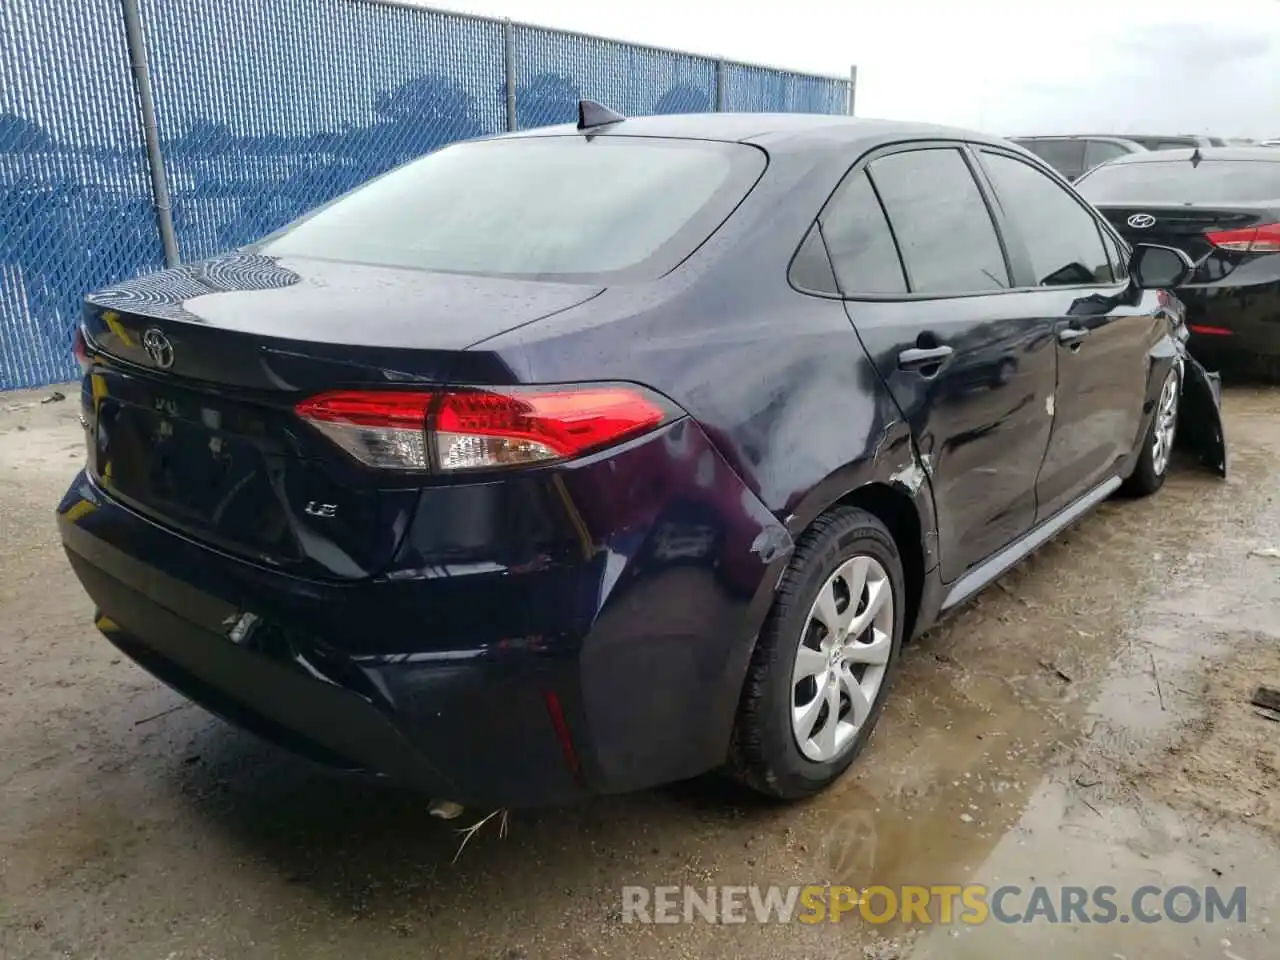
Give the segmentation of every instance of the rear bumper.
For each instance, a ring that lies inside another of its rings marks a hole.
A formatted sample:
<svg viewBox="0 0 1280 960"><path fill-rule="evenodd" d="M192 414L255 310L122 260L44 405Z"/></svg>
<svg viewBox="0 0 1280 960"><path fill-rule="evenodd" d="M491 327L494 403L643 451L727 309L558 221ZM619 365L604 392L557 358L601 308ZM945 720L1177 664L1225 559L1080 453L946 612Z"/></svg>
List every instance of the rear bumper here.
<svg viewBox="0 0 1280 960"><path fill-rule="evenodd" d="M513 806L566 803L590 791L573 745L572 760L560 740L547 696L574 687L565 665L545 664L505 670L460 653L456 661L443 656L415 663L409 656L351 659L278 621L262 618L240 637L235 632L245 610L136 561L73 524L63 523L64 545L74 571L98 609L97 626L110 641L148 672L216 715L306 758L338 769L385 776L436 797L465 803Z"/></svg>
<svg viewBox="0 0 1280 960"><path fill-rule="evenodd" d="M80 474L59 507L59 528L71 565L99 611L98 628L145 670L211 711L294 752L334 767L385 776L430 794L469 805L530 806L561 804L596 793L625 791L698 774L722 762L757 622L763 619L782 558L761 559L758 543L777 540L777 522L722 462L697 427L685 421L599 461L561 469L557 484L577 507L585 538L577 558L517 569L490 564L426 565L408 536L400 567L361 584L302 580L216 552L129 510ZM662 473L663 501L636 501L636 511L599 511L600 469L624 489L649 490ZM716 458L714 496L696 504L673 471L673 450L693 465Z"/></svg>
<svg viewBox="0 0 1280 960"><path fill-rule="evenodd" d="M1186 323L1190 332L1188 347L1193 354L1211 366L1243 357L1280 357L1280 281L1246 286L1207 286L1182 288L1177 295L1186 307Z"/></svg>

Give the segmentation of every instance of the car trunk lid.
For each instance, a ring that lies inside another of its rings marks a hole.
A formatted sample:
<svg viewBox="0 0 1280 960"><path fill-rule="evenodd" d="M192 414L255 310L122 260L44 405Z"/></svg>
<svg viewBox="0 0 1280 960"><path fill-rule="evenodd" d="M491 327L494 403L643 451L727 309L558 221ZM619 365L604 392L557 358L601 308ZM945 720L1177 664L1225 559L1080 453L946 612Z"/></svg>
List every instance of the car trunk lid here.
<svg viewBox="0 0 1280 960"><path fill-rule="evenodd" d="M1205 207L1185 205L1152 206L1098 204L1097 208L1130 244L1145 243L1168 245L1184 251L1198 266L1192 282L1210 282L1224 278L1239 265L1244 255L1239 251L1225 250L1214 245L1207 236L1213 233L1242 230L1255 226L1269 219L1266 208L1261 206L1239 205Z"/></svg>
<svg viewBox="0 0 1280 960"><path fill-rule="evenodd" d="M240 256L164 272L90 296L82 325L91 350L84 392L90 473L102 487L141 514L227 553L320 579L357 579L373 575L389 561L417 502L421 476L391 477L362 466L297 417L293 409L301 399L325 390L351 387L503 382L513 377L486 353L465 351L474 342L584 302L599 290L577 285L466 277L316 263L282 263L264 257Z"/></svg>

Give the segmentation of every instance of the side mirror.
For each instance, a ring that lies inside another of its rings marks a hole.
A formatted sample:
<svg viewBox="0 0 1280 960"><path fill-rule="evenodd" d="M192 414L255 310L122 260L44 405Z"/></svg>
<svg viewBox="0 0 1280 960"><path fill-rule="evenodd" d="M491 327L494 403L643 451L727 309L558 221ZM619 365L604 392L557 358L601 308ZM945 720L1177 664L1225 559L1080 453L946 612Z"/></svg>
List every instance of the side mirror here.
<svg viewBox="0 0 1280 960"><path fill-rule="evenodd" d="M1130 274L1140 289L1173 289L1185 283L1194 272L1195 264L1187 254L1173 247L1149 244L1136 244L1130 263Z"/></svg>

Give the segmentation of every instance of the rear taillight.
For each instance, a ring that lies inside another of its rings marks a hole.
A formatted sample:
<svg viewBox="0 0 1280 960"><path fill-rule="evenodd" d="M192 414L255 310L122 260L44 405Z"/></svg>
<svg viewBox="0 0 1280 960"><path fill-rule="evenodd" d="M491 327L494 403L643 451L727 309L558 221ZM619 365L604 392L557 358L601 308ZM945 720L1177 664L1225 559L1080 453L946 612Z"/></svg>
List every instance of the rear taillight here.
<svg viewBox="0 0 1280 960"><path fill-rule="evenodd" d="M1268 253L1280 252L1280 222L1239 229L1206 232L1205 236L1208 241L1218 248L1235 252Z"/></svg>
<svg viewBox="0 0 1280 960"><path fill-rule="evenodd" d="M296 412L355 458L370 466L395 469L424 470L429 466L426 444L426 417L435 395L428 392L336 391L309 398L296 405Z"/></svg>
<svg viewBox="0 0 1280 960"><path fill-rule="evenodd" d="M518 392L453 392L444 394L433 419L435 446L440 469L449 470L515 465L570 458L652 429L668 419L667 405L648 392L632 386L589 386Z"/></svg>
<svg viewBox="0 0 1280 960"><path fill-rule="evenodd" d="M298 403L296 413L365 465L389 469L457 471L537 464L573 458L647 432L680 414L661 396L636 385L599 385L457 390L435 392L354 390L332 391Z"/></svg>
<svg viewBox="0 0 1280 960"><path fill-rule="evenodd" d="M83 374L87 374L92 364L92 357L82 328L77 327L73 336L73 354Z"/></svg>

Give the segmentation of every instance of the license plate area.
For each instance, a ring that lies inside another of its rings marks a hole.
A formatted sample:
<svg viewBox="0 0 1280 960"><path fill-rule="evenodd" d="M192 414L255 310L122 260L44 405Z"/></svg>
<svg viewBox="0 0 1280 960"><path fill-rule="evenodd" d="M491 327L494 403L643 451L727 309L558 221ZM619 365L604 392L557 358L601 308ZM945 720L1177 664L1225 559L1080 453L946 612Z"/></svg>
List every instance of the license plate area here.
<svg viewBox="0 0 1280 960"><path fill-rule="evenodd" d="M221 419L215 409L203 408L194 419L184 415L176 401L158 401L149 408L112 399L100 403L96 420L95 472L105 487L144 511L222 543L280 559L297 559L298 549L279 497L275 495L272 477L284 474L280 457L266 454L255 443L221 429Z"/></svg>

